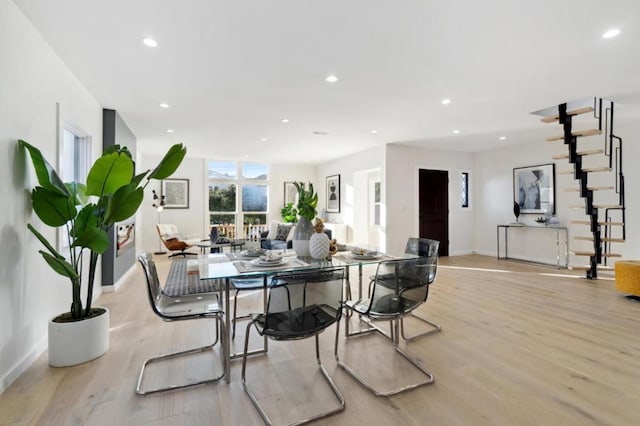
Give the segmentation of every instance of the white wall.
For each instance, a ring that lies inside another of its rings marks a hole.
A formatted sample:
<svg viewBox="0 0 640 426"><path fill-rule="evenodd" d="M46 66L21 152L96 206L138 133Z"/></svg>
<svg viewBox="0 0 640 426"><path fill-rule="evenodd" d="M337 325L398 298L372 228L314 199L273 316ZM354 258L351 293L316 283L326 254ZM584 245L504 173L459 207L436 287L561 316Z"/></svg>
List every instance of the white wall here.
<svg viewBox="0 0 640 426"><path fill-rule="evenodd" d="M472 188L475 187L474 157L472 153L430 150L391 144L387 146L386 163L386 170L387 248L388 253L403 253L407 238L419 235L418 214L418 169L447 170L449 175L449 255L469 254L475 248L473 237L476 191L471 190L471 208L464 209L460 208L460 185L459 176L461 171L469 171L472 182Z"/></svg>
<svg viewBox="0 0 640 426"><path fill-rule="evenodd" d="M354 191L355 184L354 175L361 172L373 170L379 170L381 174L383 195L384 193L384 174L385 149L383 145L350 155L339 159L324 163L318 166L316 172L317 189L319 200L317 209L319 214L326 208L326 185L325 180L327 176L340 174L341 212L328 215L328 222L342 223L347 224L352 232L355 224L367 219L368 211L356 211L355 207L357 195ZM384 234L380 241L380 248L384 251ZM358 243L365 243L365 241L358 241Z"/></svg>
<svg viewBox="0 0 640 426"><path fill-rule="evenodd" d="M477 252L484 254L496 255L496 224L509 224L515 220L512 210L513 202L513 168L556 162L556 215L561 225L569 228L569 250L590 250L589 243L574 241L573 236L589 236L588 227L569 224L573 220L586 220L583 210L571 209L570 206L582 203L576 192L567 192L562 189L579 186L570 175L559 175L558 171L571 168L567 160L551 160L552 155L567 152L561 141L551 143L540 140L529 140L512 148L476 153L476 201L475 205L476 223L475 231ZM640 208L640 169L633 164L640 156L640 148L635 141L640 135L640 125L633 123L630 111L621 110L616 116L615 131L624 141L623 149L624 161L623 170L626 180L626 203L627 241L623 244L616 244L612 251L622 254L624 259L640 259L640 217L637 213ZM509 243L509 255L526 259L555 263L555 234L542 235L542 231L519 231L513 231ZM611 174L591 174L589 185L614 185ZM602 148L602 137L590 137L579 141L579 149ZM617 204L617 196L610 191L596 194L596 202L611 204ZM569 265L588 265L588 258L569 256ZM596 126L584 116L576 128L591 128ZM520 215L520 221L529 224L535 224L534 220L538 215ZM604 165L601 157L586 159L588 165ZM561 133L560 126L549 124L549 136Z"/></svg>
<svg viewBox="0 0 640 426"><path fill-rule="evenodd" d="M207 171L207 160L200 158L186 158L171 178L189 179L190 192L188 209L164 209L160 214L160 223L171 223L177 225L183 235L194 235L206 238L209 232L208 213L208 189L206 181ZM284 198L284 181L293 181L314 182L315 172L315 166L284 164L274 164L270 166L269 220L280 220L280 210L283 206ZM158 222L158 213L152 206L152 192L154 188L160 195L160 182L154 181L146 188L145 201L141 209L140 220L142 238L136 250L158 250L160 242L154 225ZM160 161L161 157L142 154L141 170L152 168ZM187 143L187 152L189 148Z"/></svg>
<svg viewBox="0 0 640 426"><path fill-rule="evenodd" d="M16 146L17 139L24 139L40 148L45 156L53 165L57 167L56 128L56 102L60 102L63 119L73 123L91 135L94 160L100 154L102 145L102 109L96 100L77 80L66 66L55 54L13 2L3 0L0 4L0 57L2 61L0 68L0 146L3 152L0 156L0 199L4 200L0 214L0 272L0 393L46 348L48 319L69 309L71 301L71 287L67 280L51 271L37 252L42 246L25 227L30 221L49 239L55 239L55 232L44 226L31 210L28 190L37 182L31 174L30 160ZM100 274L97 273L96 298L100 290Z"/></svg>

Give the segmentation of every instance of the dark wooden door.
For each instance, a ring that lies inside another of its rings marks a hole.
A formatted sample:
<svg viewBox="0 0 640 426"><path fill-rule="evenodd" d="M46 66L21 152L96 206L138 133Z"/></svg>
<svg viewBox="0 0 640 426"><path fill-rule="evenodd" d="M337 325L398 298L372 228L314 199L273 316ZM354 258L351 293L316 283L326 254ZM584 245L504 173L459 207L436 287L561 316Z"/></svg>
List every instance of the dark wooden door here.
<svg viewBox="0 0 640 426"><path fill-rule="evenodd" d="M448 224L448 172L439 170L431 170L419 169L419 237L437 240L440 242L439 249L439 256L448 256L449 251Z"/></svg>

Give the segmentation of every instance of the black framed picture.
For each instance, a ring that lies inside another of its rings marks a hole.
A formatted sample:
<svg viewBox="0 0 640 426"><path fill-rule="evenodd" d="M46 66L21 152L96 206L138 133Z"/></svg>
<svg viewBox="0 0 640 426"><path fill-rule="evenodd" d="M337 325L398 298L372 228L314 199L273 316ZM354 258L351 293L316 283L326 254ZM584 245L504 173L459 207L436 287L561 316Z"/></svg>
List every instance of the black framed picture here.
<svg viewBox="0 0 640 426"><path fill-rule="evenodd" d="M514 201L519 207L522 214L532 213L537 214L555 214L555 164L539 165L526 167L514 168L513 173L514 197Z"/></svg>
<svg viewBox="0 0 640 426"><path fill-rule="evenodd" d="M329 213L340 213L340 175L339 174L326 177L326 211Z"/></svg>
<svg viewBox="0 0 640 426"><path fill-rule="evenodd" d="M189 179L166 179L162 181L161 190L161 194L165 200L165 204L164 208L171 209L189 209Z"/></svg>

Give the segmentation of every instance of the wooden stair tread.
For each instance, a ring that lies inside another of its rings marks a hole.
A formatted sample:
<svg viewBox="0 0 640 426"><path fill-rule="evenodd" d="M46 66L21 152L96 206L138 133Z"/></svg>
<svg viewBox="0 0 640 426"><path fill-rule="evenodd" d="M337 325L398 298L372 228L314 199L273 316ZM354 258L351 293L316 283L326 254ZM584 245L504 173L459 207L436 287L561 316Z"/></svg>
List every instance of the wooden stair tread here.
<svg viewBox="0 0 640 426"><path fill-rule="evenodd" d="M612 169L609 167L590 167L581 169L585 172L610 172ZM574 174L574 170L572 169L568 169L566 170L562 170L557 173L559 174Z"/></svg>
<svg viewBox="0 0 640 426"><path fill-rule="evenodd" d="M584 130L579 130L573 131L571 135L575 137L585 137L590 136L597 135L601 134L601 130L597 129L582 129ZM547 137L545 140L549 142L561 140L564 140L564 134L559 134L561 135L550 136L552 137Z"/></svg>
<svg viewBox="0 0 640 426"><path fill-rule="evenodd" d="M598 224L604 226L622 226L625 224L622 222L616 222L598 221ZM572 221L569 223L574 224L590 225L592 223L589 221L585 221L575 220L577 221Z"/></svg>
<svg viewBox="0 0 640 426"><path fill-rule="evenodd" d="M604 153L604 150L600 149L591 149L593 150L576 151L577 155L584 156L602 154ZM553 159L565 159L569 158L569 154L567 153L565 154L558 154L551 157Z"/></svg>
<svg viewBox="0 0 640 426"><path fill-rule="evenodd" d="M567 113L566 114L571 116L583 114L593 112L593 107L582 107L584 108L579 108L571 111L567 111ZM557 114L550 116L541 118L540 121L546 123L552 123L558 121L559 117L559 114Z"/></svg>
<svg viewBox="0 0 640 426"><path fill-rule="evenodd" d="M583 251L572 251L571 254L578 256L595 256L595 252ZM602 253L603 258L604 257L622 257L622 255L621 254L613 253Z"/></svg>
<svg viewBox="0 0 640 426"><path fill-rule="evenodd" d="M589 190L595 191L604 190L613 190L616 188L613 186L587 186L588 191ZM572 187L563 188L563 191L568 192L576 192L580 191L580 188Z"/></svg>
<svg viewBox="0 0 640 426"><path fill-rule="evenodd" d="M603 242L615 242L624 243L626 239L618 238L603 237L601 240ZM593 241L593 236L575 236L574 239L576 240Z"/></svg>

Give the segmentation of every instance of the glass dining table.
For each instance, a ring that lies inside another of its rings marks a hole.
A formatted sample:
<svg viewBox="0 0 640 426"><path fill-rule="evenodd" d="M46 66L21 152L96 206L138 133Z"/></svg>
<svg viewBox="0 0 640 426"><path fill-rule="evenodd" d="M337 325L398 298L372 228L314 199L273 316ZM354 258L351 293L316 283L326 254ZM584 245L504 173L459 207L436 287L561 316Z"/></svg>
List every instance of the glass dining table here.
<svg viewBox="0 0 640 426"><path fill-rule="evenodd" d="M345 289L347 297L351 295L349 274L350 266L358 266L358 296L362 298L362 270L364 265L378 263L382 261L397 258L386 254L379 254L368 256L360 256L354 255L350 252L340 252L327 260L319 260L308 258L297 258L293 251L280 253L283 261L268 265L258 263L255 257L248 257L242 252L236 252L220 254L200 254L196 261L200 280L216 280L221 284L220 292L223 299L226 330L223 340L226 382L230 383L230 363L232 359L243 357L241 353L232 353L230 318L230 299L231 280L237 278L261 278L263 282L263 307L266 308L267 300L267 285L269 277L278 274L299 271L335 268L345 268L346 285ZM264 337L263 348L247 352L251 355L264 353L268 351L267 337Z"/></svg>

